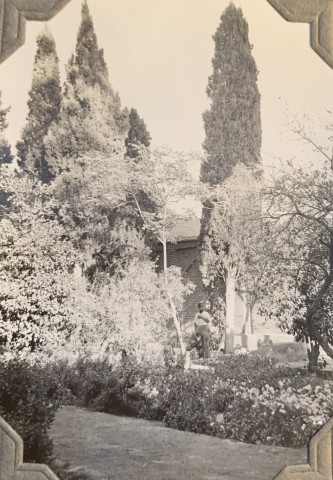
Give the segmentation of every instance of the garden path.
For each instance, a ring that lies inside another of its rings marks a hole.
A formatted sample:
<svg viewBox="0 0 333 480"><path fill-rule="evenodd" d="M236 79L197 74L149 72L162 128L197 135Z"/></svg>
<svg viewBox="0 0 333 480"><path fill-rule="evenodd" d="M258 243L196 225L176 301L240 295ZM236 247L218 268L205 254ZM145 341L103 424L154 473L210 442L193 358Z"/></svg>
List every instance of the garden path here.
<svg viewBox="0 0 333 480"><path fill-rule="evenodd" d="M306 450L252 445L166 428L159 423L133 418L121 417L68 406L61 408L57 413L55 421L51 429L51 436L54 442L54 453L59 462L68 463L71 469L94 480L257 480L272 480L284 466L299 463L306 463Z"/></svg>

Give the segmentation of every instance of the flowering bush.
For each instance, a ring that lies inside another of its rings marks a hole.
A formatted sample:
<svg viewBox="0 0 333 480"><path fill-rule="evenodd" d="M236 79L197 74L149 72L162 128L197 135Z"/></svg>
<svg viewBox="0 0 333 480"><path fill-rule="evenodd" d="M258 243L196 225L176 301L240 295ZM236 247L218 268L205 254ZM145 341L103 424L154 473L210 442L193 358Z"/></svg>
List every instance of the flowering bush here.
<svg viewBox="0 0 333 480"><path fill-rule="evenodd" d="M60 387L65 402L70 401L82 406L110 413L130 415L148 419L162 421L169 427L217 436L252 443L297 447L305 446L310 438L333 413L333 388L324 384L314 376L302 375L292 370L276 366L272 359L253 355L240 355L236 357L226 357L221 364L208 370L185 370L180 366L156 367L156 364L138 363L135 357L128 356L111 364L107 361L98 361L87 358L76 360L72 365L59 362L52 365L52 377Z"/></svg>
<svg viewBox="0 0 333 480"><path fill-rule="evenodd" d="M195 372L189 372L185 374L181 371L169 376L168 381L169 385L166 389L166 398L163 403L167 407L163 421L167 426L184 430L188 430L200 433L210 433L210 424L213 419L213 413L210 394L211 388L212 376L205 377Z"/></svg>
<svg viewBox="0 0 333 480"><path fill-rule="evenodd" d="M169 370L168 374L159 378L155 376L144 379L144 386L141 390L145 398L145 410L140 409L143 416L162 420L170 427L218 436L253 443L271 444L294 447L305 446L310 438L333 413L333 392L330 386L321 386L316 378L298 374L293 370L276 366L274 360L257 356L242 356L226 358L224 362L213 371L196 371Z"/></svg>
<svg viewBox="0 0 333 480"><path fill-rule="evenodd" d="M309 384L299 388L292 385L292 380L280 381L277 388L267 385L259 389L255 388L249 389L242 385L238 385L233 388L235 399L226 409L222 421L215 424L215 434L227 438L231 438L251 443L256 443L282 445L288 447L300 447L306 445L309 439L328 419L333 413L333 391L328 385L322 386L318 385L314 386Z"/></svg>
<svg viewBox="0 0 333 480"><path fill-rule="evenodd" d="M215 373L217 377L223 380L228 380L240 383L245 383L250 388L255 387L260 388L267 384L275 387L281 379L288 378L293 378L294 384L303 384L306 372L298 371L289 367L279 366L274 358L257 354L241 354L222 358L220 363L214 366Z"/></svg>

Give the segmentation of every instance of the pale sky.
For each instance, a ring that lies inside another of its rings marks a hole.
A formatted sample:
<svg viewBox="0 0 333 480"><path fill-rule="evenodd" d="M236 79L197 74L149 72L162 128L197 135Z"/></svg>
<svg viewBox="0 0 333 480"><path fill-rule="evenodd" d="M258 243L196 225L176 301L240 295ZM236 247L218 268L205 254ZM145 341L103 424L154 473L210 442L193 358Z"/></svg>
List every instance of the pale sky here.
<svg viewBox="0 0 333 480"><path fill-rule="evenodd" d="M220 16L230 0L89 0L88 4L92 15L99 44L104 50L112 85L119 92L123 106L136 108L145 121L156 145L164 144L179 150L200 150L204 137L202 114L207 107L206 89L214 48L212 37L219 23ZM262 155L264 160L269 162L276 157L311 156L311 151L302 152L302 147L289 132L289 124L295 114L308 117L304 122L315 127L317 121L327 117L326 110L333 111L333 100L331 96L333 81L333 70L309 47L309 25L288 23L274 10L266 0L234 0L235 5L241 7L249 25L250 41L253 45L253 53L259 72L259 88L261 95L263 139ZM44 28L40 22L28 22L26 44L0 66L0 88L5 106L11 105L7 137L14 146L25 122L27 95L30 87L33 62L36 49L36 35ZM63 76L63 67L74 50L80 18L81 0L71 0L69 4L48 24L55 38Z"/></svg>

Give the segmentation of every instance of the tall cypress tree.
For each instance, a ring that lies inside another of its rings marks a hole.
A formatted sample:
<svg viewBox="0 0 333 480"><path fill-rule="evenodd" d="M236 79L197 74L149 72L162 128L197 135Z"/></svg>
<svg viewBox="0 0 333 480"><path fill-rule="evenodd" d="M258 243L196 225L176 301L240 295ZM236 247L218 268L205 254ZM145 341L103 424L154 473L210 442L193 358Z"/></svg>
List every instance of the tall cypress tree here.
<svg viewBox="0 0 333 480"><path fill-rule="evenodd" d="M122 134L127 133L129 127L128 120L128 113L127 109L122 110L119 94L113 90L109 80L108 69L104 57L104 50L99 48L95 31L92 17L89 11L87 0L83 1L81 15L81 22L77 38L75 53L70 62L67 77L68 82L74 87L78 87L77 91L78 97L84 107L87 106L87 99L82 98L80 94L80 84L82 81L84 85L90 87L99 87L105 103L105 108L114 121L117 131Z"/></svg>
<svg viewBox="0 0 333 480"><path fill-rule="evenodd" d="M64 159L74 159L87 152L96 151L109 154L113 147L113 142L127 133L129 127L128 120L128 111L121 109L119 95L115 93L110 83L107 66L104 57L103 50L99 48L92 18L86 1L83 2L81 14L81 22L77 37L75 52L70 59L67 65L67 76L65 84L62 106L58 122L54 123L47 138L46 143L49 158L55 171L60 170L65 167L60 162Z"/></svg>
<svg viewBox="0 0 333 480"><path fill-rule="evenodd" d="M103 186L114 173L122 170L125 137L129 128L128 111L121 109L119 96L111 86L103 51L99 47L93 21L86 1L83 1L81 13L81 22L77 36L75 50L66 66L66 79L64 84L61 108L58 120L53 123L45 140L48 161L54 175L59 177L59 188L56 195L60 204L65 200L67 208L63 220L68 226L83 252L89 256L93 250L96 266L92 265L91 271L103 269L107 270L112 249L107 232L113 229L113 219L117 214L111 200L107 202L99 199L100 191L99 177ZM105 195L110 197L110 191L116 183L113 178ZM59 175L62 171L67 171L63 176Z"/></svg>
<svg viewBox="0 0 333 480"><path fill-rule="evenodd" d="M211 102L210 109L205 112L203 116L206 135L204 146L208 156L207 160L201 167L201 180L212 185L220 183L230 175L234 166L239 162L249 165L260 162L261 134L260 99L257 83L257 77L258 73L255 61L251 53L251 47L248 36L248 26L241 9L237 8L231 3L222 14L219 26L213 38L215 42L215 52L212 62L213 72L208 81L207 94Z"/></svg>
<svg viewBox="0 0 333 480"><path fill-rule="evenodd" d="M45 156L45 151L44 140L49 130L51 123L57 120L59 114L61 101L61 89L59 71L59 61L57 55L55 42L51 32L46 25L44 32L37 37L37 50L34 62L32 84L29 94L27 122L22 132L21 140L17 144L17 148L19 163L26 171L36 174L40 180L46 182L50 180L51 176Z"/></svg>
<svg viewBox="0 0 333 480"><path fill-rule="evenodd" d="M87 86L94 86L98 84L104 93L112 91L112 96L116 97L110 86L108 78L108 71L106 63L104 59L104 54L103 49L99 49L96 35L92 18L89 11L87 1L85 0L82 5L81 16L81 22L77 37L75 52L70 61L70 66L68 70L67 81L73 85L77 84L81 80Z"/></svg>
<svg viewBox="0 0 333 480"><path fill-rule="evenodd" d="M4 132L8 126L7 119L7 115L11 107L6 108L2 108L1 93L0 91L0 164L7 164L12 162L13 157L11 154L11 149L9 144L5 136Z"/></svg>
<svg viewBox="0 0 333 480"><path fill-rule="evenodd" d="M211 102L210 108L203 115L206 136L204 147L207 153L207 160L201 165L201 180L213 186L223 184L232 174L235 166L240 163L250 166L260 165L261 133L260 96L257 84L257 67L251 53L251 47L248 36L248 26L241 9L238 9L231 3L222 14L218 28L213 38L215 42L215 52L212 62L213 72L208 81L207 94ZM228 262L224 262L225 270L222 276L217 267L215 273L210 272L210 277L206 279L210 286L211 301L217 308L221 299L225 298L226 304L226 324L225 351L230 354L233 350L234 308L237 285L237 279L235 273L237 265L233 265L233 258ZM222 247L214 237L214 232L219 231L218 224L219 215L212 204L206 204L204 209L201 225L201 232L203 255L203 273L206 267L205 258L209 258L209 250L213 248L218 259L218 249ZM223 239L224 256L230 256L234 246L229 244L228 238Z"/></svg>

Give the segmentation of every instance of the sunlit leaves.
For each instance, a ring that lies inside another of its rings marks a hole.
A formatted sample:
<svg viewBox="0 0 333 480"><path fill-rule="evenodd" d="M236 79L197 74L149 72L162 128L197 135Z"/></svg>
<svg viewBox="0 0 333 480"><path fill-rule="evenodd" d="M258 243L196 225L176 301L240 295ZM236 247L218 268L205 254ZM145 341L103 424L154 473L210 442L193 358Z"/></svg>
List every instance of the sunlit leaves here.
<svg viewBox="0 0 333 480"><path fill-rule="evenodd" d="M43 186L24 177L19 178L15 173L2 169L1 187L4 191L11 192L10 205L1 209L0 252L0 335L2 342L9 348L17 350L26 349L34 350L49 344L55 344L63 342L68 334L82 318L82 311L80 307L80 298L86 287L74 278L72 271L80 256L68 239L64 230L55 217L51 186Z"/></svg>

